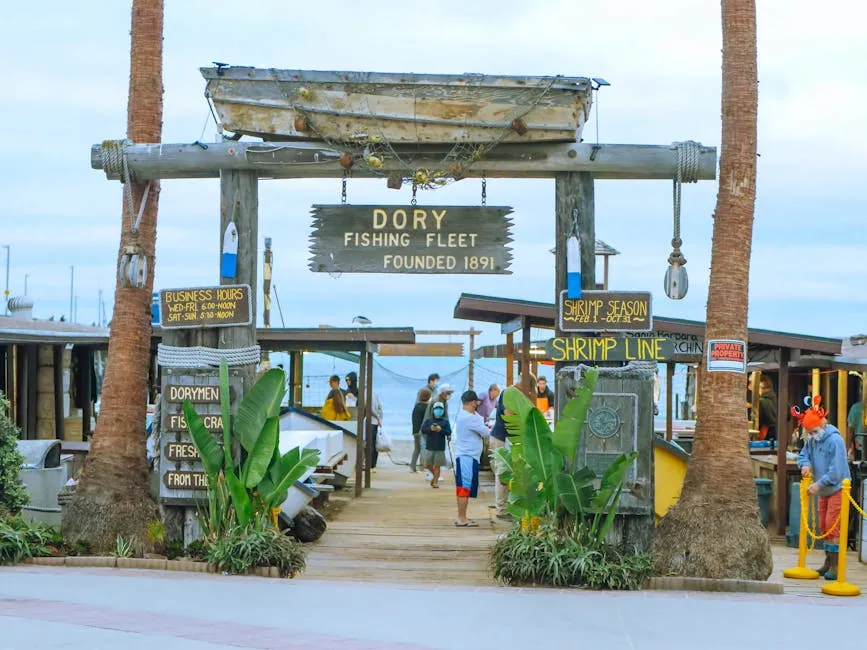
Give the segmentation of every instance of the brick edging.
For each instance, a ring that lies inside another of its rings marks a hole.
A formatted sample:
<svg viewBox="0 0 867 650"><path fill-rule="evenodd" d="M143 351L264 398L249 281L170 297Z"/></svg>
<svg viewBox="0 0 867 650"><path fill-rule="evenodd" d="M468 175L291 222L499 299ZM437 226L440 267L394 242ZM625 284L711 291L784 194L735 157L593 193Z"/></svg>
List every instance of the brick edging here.
<svg viewBox="0 0 867 650"><path fill-rule="evenodd" d="M21 563L42 566L56 566L106 568L139 569L179 571L201 573L220 573L212 563L184 560L177 560L138 558L122 558L111 556L61 556L59 557L39 557L27 558ZM262 577L280 578L279 569L275 567L257 567L247 575Z"/></svg>
<svg viewBox="0 0 867 650"><path fill-rule="evenodd" d="M642 588L650 590L693 591L730 592L745 593L782 595L784 591L784 584L751 580L723 579L671 576L673 577L651 577Z"/></svg>

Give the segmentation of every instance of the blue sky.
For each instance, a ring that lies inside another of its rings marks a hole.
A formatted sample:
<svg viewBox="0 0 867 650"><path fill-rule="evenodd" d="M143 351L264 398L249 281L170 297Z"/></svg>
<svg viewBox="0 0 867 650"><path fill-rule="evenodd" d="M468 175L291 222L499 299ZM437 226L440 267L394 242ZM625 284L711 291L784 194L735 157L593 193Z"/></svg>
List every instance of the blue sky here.
<svg viewBox="0 0 867 650"><path fill-rule="evenodd" d="M720 28L719 3L687 1L535 2L439 2L435 4L249 1L242 4L166 0L164 142L188 142L214 138L198 67L217 60L239 65L309 69L600 76L612 83L599 97L599 133L601 142L659 144L688 139L719 146ZM751 282L750 325L833 337L867 331L865 213L867 73L867 45L858 20L847 20L852 2L829 0L819 5L793 0L765 0L759 3L760 157ZM7 6L0 30L0 59L6 62L2 103L0 243L11 245L11 291L23 294L25 273L38 318L69 313L70 265L74 265L79 322L96 321L98 291L103 289L110 309L119 236L121 187L88 166L91 144L125 136L130 4L119 0L55 1ZM310 204L339 202L340 184L336 181L262 181L259 234L274 238L274 276L287 326L348 325L355 314L365 314L377 325L411 325L421 328L468 327L450 316L461 291L546 301L553 301L553 180L489 180L488 204L515 207L513 276L457 276L345 275L336 280L307 270ZM687 299L675 302L665 298L661 286L671 239L671 186L669 181L598 181L596 235L622 252L611 265L611 289L653 291L656 315L704 319L715 182L684 186L682 231L691 285ZM164 181L160 204L156 288L192 286L217 283L219 251L219 188L216 180ZM387 190L382 179L349 182L350 203L406 203L410 193ZM418 197L421 204L476 204L480 198L479 180L468 180ZM487 325L482 343L498 342L498 328ZM595 116L584 133L595 138Z"/></svg>

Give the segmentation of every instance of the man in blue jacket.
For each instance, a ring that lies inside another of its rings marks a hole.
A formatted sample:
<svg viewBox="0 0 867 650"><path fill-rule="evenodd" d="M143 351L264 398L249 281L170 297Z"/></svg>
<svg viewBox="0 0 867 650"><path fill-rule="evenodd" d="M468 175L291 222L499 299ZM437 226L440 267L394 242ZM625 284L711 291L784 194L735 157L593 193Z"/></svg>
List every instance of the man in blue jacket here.
<svg viewBox="0 0 867 650"><path fill-rule="evenodd" d="M839 550L839 521L842 499L842 483L844 479L851 479L847 458L846 445L838 429L827 423L824 409L819 406L821 398L817 396L813 400L813 405L802 414L792 411L807 435L807 439L798 457L797 462L803 476L812 474L814 481L807 490L810 496L819 494L819 523L821 536L831 531L824 541L824 547L826 554L824 564L817 570L829 580L836 580Z"/></svg>

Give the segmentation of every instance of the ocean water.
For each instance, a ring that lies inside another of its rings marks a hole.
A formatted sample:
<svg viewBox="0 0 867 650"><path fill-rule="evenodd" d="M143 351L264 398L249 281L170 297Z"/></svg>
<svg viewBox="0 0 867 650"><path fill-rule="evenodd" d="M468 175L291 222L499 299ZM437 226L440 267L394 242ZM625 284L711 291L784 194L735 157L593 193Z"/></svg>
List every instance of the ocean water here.
<svg viewBox="0 0 867 650"><path fill-rule="evenodd" d="M468 386L468 359L452 357L381 357L374 355L373 386L383 406L383 427L391 438L402 440L412 439L411 416L418 390L425 386L429 373L438 372L441 382L450 384L455 391L448 405L452 420L460 407L460 395ZM308 353L304 355L302 405L319 407L323 404L329 391L328 378L336 373L342 380L349 371L359 372L356 364L321 353ZM474 390L481 395L492 383L505 387L505 361L501 359L481 359L474 362ZM684 400L686 369L678 365L674 379L674 393ZM658 404L659 416L664 423L666 397L664 375L661 379L661 396ZM282 364L288 370L289 364L288 354L271 353L271 366ZM555 390L553 367L546 366L538 372L547 378L550 386ZM664 366L659 367L664 373Z"/></svg>

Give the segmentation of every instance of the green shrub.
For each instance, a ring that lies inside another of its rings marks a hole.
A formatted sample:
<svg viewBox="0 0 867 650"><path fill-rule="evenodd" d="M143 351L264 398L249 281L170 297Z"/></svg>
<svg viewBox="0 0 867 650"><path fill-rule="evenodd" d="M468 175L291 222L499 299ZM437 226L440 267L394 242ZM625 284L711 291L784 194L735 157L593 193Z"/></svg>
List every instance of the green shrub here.
<svg viewBox="0 0 867 650"><path fill-rule="evenodd" d="M245 574L257 567L278 567L281 577L293 577L304 570L306 566L305 552L297 541L272 527L266 518L262 518L257 524L244 527L236 526L224 532L223 538L215 540L207 540L205 544L207 560L215 565L219 570L232 574Z"/></svg>
<svg viewBox="0 0 867 650"><path fill-rule="evenodd" d="M36 522L30 522L17 517L4 519L0 517L0 565L17 563L29 557L41 557L54 555L52 548L59 536L55 530L47 525Z"/></svg>
<svg viewBox="0 0 867 650"><path fill-rule="evenodd" d="M188 545L184 551L184 554L194 560L199 561L203 561L207 559L207 550L203 540L199 539L192 542Z"/></svg>
<svg viewBox="0 0 867 650"><path fill-rule="evenodd" d="M575 586L597 589L631 590L639 588L650 574L651 563L649 554L622 554L608 544L594 544L587 534L565 531L549 523L543 523L536 532L523 532L517 526L498 539L491 553L490 567L496 579L508 585L539 585L561 587Z"/></svg>
<svg viewBox="0 0 867 650"><path fill-rule="evenodd" d="M0 517L7 515L17 515L23 506L29 502L29 496L20 479L20 469L25 460L23 456L18 452L17 443L19 436L19 430L8 415L9 404L4 395L0 392Z"/></svg>
<svg viewBox="0 0 867 650"><path fill-rule="evenodd" d="M169 560L173 560L184 555L184 546L182 541L173 540L166 543L166 555Z"/></svg>

